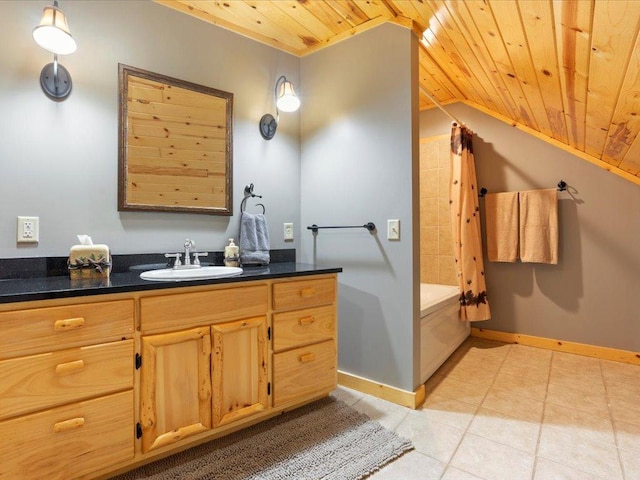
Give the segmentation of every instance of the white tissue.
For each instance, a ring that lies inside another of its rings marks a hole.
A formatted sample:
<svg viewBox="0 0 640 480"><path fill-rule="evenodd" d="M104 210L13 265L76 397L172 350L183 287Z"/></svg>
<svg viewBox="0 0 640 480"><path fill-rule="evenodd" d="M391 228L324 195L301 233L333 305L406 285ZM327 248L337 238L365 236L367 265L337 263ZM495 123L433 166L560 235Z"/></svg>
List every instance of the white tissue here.
<svg viewBox="0 0 640 480"><path fill-rule="evenodd" d="M93 243L91 237L88 235L77 235L78 240L80 245L93 245Z"/></svg>

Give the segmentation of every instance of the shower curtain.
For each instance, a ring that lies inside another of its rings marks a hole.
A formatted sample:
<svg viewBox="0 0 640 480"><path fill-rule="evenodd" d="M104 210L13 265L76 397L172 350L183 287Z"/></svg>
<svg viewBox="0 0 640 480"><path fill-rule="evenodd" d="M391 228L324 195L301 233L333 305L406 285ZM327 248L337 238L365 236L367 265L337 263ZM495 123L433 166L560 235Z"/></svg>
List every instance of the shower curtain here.
<svg viewBox="0 0 640 480"><path fill-rule="evenodd" d="M472 132L464 126L459 126L455 121L452 125L450 165L451 166L450 193L451 219L454 244L455 269L461 291L460 302L461 307L460 314L461 320L474 321L479 321L491 319L485 284L479 209L478 194L474 157L472 146Z"/></svg>

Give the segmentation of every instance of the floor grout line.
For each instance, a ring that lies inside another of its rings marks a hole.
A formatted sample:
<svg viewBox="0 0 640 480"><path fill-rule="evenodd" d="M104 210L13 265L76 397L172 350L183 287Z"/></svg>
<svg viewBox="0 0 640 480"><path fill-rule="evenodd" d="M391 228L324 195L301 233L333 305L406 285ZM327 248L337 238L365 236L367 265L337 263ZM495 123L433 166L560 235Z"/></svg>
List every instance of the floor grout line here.
<svg viewBox="0 0 640 480"><path fill-rule="evenodd" d="M607 403L607 407L609 415L609 419L611 423L614 437L614 441L616 448L618 459L622 475L622 479L626 480L627 476L625 471L625 467L622 458L621 450L619 442L618 434L617 423L614 418L612 410L611 402L611 398L605 377L602 361L603 360L599 360L598 362L603 383L605 392L605 396Z"/></svg>
<svg viewBox="0 0 640 480"><path fill-rule="evenodd" d="M533 480L535 479L539 458L540 460L539 453L540 445L542 437L542 430L545 420L546 416L547 404L547 399L549 391L549 387L551 378L551 374L554 358L553 352L552 351L550 358L549 364L547 372L547 379L545 387L545 393L543 401L543 406L542 417L540 421L538 434L538 438L536 443L536 447L534 455L534 466L531 479Z"/></svg>

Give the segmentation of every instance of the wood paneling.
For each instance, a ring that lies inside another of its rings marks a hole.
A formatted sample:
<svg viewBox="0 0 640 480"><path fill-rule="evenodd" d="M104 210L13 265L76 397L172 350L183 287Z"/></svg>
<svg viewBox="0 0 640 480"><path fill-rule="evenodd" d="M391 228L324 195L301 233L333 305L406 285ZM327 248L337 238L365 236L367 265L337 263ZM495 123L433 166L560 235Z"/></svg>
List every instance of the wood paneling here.
<svg viewBox="0 0 640 480"><path fill-rule="evenodd" d="M231 214L231 188L232 166L231 162L232 94L120 64L120 101L119 210L132 210L184 211L226 215ZM191 188L195 179L199 189Z"/></svg>
<svg viewBox="0 0 640 480"><path fill-rule="evenodd" d="M640 184L640 142L636 142L640 128L640 89L638 33L640 25L640 2L636 0L322 0L305 1L285 0L270 1L240 0L225 2L181 0L156 0L157 2L293 54L303 56L388 21L410 28L415 32L424 32L419 53L419 106L421 110L435 107L432 99L443 105L459 100L527 130L532 128L544 140L565 145L567 150L635 183Z"/></svg>

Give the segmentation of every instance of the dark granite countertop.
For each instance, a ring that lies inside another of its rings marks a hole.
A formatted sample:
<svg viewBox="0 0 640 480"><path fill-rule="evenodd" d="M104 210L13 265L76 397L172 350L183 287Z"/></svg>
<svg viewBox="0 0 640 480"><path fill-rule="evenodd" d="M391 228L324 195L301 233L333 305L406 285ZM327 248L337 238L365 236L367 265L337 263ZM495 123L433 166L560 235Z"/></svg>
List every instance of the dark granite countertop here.
<svg viewBox="0 0 640 480"><path fill-rule="evenodd" d="M180 281L148 281L140 278L140 270L112 273L108 279L93 279L72 281L68 275L63 275L41 277L0 279L0 303L7 303L109 294L127 292L165 289L212 284L233 283L256 280L315 275L329 273L337 273L343 270L339 267L328 267L292 262L280 262L261 267L244 267L241 275L227 278Z"/></svg>

